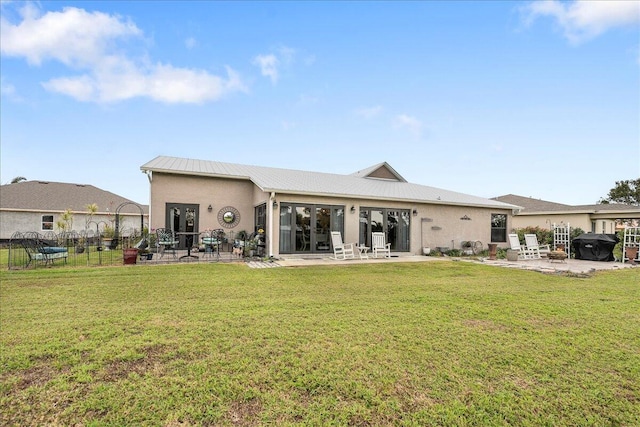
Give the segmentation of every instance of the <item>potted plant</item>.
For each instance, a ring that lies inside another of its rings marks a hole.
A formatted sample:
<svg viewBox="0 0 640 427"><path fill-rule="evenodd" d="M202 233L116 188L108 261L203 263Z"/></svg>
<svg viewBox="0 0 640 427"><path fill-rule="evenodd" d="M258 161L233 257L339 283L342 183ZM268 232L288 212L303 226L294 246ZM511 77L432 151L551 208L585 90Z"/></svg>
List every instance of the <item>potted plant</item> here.
<svg viewBox="0 0 640 427"><path fill-rule="evenodd" d="M638 248L636 244L632 243L627 246L625 246L625 255L628 260L631 264L634 264L636 259L638 255Z"/></svg>
<svg viewBox="0 0 640 427"><path fill-rule="evenodd" d="M108 224L106 224L103 229L102 234L101 232L103 247L107 249L111 247L112 241L115 236L115 230L113 226Z"/></svg>
<svg viewBox="0 0 640 427"><path fill-rule="evenodd" d="M244 251L244 255L249 257L253 257L255 255L256 247L257 249L257 244L256 239L250 239L245 242Z"/></svg>
<svg viewBox="0 0 640 427"><path fill-rule="evenodd" d="M506 252L506 259L509 261L518 261L519 257L518 251L513 249L507 249Z"/></svg>
<svg viewBox="0 0 640 427"><path fill-rule="evenodd" d="M77 254L80 254L84 252L85 250L86 243L86 239L85 237L81 235L77 242L75 250Z"/></svg>

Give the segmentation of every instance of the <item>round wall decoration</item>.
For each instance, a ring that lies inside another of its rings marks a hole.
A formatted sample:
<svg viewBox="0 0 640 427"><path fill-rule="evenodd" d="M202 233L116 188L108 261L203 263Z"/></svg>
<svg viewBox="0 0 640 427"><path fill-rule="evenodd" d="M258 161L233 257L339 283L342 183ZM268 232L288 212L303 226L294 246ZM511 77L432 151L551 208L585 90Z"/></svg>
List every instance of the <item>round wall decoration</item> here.
<svg viewBox="0 0 640 427"><path fill-rule="evenodd" d="M218 213L218 220L221 226L225 228L233 228L239 224L240 218L240 214L238 210L231 206L227 206L222 208Z"/></svg>

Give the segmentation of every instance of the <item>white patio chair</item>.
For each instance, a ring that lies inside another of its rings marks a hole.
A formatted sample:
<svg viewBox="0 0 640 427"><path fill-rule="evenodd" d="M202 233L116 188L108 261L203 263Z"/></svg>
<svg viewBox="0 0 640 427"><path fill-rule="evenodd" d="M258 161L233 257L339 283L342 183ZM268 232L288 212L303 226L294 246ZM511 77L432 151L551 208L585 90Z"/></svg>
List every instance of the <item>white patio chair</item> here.
<svg viewBox="0 0 640 427"><path fill-rule="evenodd" d="M351 243L344 244L342 238L341 233L337 231L331 231L331 237L334 254L334 258L338 260L355 259L354 250L354 245Z"/></svg>
<svg viewBox="0 0 640 427"><path fill-rule="evenodd" d="M378 253L382 253L386 258L390 258L391 254L390 243L385 243L385 234L382 232L372 232L372 249L373 255L376 259L378 257Z"/></svg>
<svg viewBox="0 0 640 427"><path fill-rule="evenodd" d="M508 235L510 247L511 250L517 251L518 255L518 259L523 260L529 259L533 259L533 254L526 247L521 245L517 234L510 234Z"/></svg>
<svg viewBox="0 0 640 427"><path fill-rule="evenodd" d="M534 259L540 259L543 254L546 256L550 251L549 245L539 245L536 234L525 234L525 240L526 250L531 254Z"/></svg>

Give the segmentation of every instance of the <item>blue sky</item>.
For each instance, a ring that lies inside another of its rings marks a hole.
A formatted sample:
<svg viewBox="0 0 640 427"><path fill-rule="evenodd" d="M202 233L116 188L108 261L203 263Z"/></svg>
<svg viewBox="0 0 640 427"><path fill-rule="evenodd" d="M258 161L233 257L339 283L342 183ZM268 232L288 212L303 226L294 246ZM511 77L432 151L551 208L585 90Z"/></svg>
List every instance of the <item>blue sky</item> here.
<svg viewBox="0 0 640 427"><path fill-rule="evenodd" d="M486 197L514 194L570 204L590 204L605 196L618 180L640 178L640 3L628 1L450 2L151 2L21 2L1 1L1 183L21 175L28 179L91 184L141 203L148 203L148 183L139 166L160 155L346 174L386 161L410 182Z"/></svg>

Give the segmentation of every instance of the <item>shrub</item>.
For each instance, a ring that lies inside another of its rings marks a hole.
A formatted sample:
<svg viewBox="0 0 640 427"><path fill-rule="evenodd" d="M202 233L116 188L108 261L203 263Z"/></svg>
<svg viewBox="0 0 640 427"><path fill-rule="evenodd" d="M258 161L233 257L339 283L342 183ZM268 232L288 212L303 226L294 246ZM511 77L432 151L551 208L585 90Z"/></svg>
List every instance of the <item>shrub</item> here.
<svg viewBox="0 0 640 427"><path fill-rule="evenodd" d="M536 234L538 242L542 245L546 244L553 245L553 231L546 229L542 228L535 226L537 227L526 227L512 230L513 232L518 234L519 241L524 241L524 234Z"/></svg>

